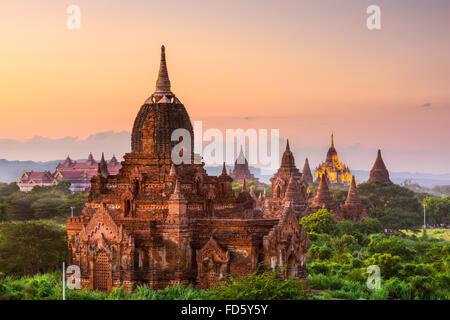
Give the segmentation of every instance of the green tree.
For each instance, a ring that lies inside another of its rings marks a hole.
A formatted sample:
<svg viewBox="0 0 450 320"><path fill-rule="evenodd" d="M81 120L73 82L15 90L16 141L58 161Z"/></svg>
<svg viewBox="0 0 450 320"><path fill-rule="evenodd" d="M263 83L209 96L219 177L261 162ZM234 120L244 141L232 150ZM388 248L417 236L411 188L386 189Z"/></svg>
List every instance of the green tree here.
<svg viewBox="0 0 450 320"><path fill-rule="evenodd" d="M333 199L336 203L340 205L344 204L348 194L348 190L342 188L336 187L330 187L330 192Z"/></svg>
<svg viewBox="0 0 450 320"><path fill-rule="evenodd" d="M33 209L31 207L34 201L35 201L39 198L36 194L17 192L6 198L6 203L8 206L8 215L11 220L30 220L35 218Z"/></svg>
<svg viewBox="0 0 450 320"><path fill-rule="evenodd" d="M19 191L19 188L16 182L8 183L10 184L6 183L0 182L0 197L3 196L8 196L14 193Z"/></svg>
<svg viewBox="0 0 450 320"><path fill-rule="evenodd" d="M34 202L31 206L32 211L33 210L35 218L40 219L47 219L52 218L58 215L58 209L64 202L64 200L59 198L46 197L42 197Z"/></svg>
<svg viewBox="0 0 450 320"><path fill-rule="evenodd" d="M39 220L41 221L9 222L0 224L0 272L8 273L12 273L20 275L27 274L43 273L56 270L65 259L67 254L66 232L64 227L49 221Z"/></svg>
<svg viewBox="0 0 450 320"><path fill-rule="evenodd" d="M88 195L82 194L77 194L72 198L67 200L57 208L58 214L59 216L66 217L70 217L71 213L71 207L73 207L74 215L75 216L79 216L81 213L87 199Z"/></svg>
<svg viewBox="0 0 450 320"><path fill-rule="evenodd" d="M432 224L432 225L444 223L446 224L450 224L450 196L440 198L432 197L428 197L424 199L423 204L426 205L426 216L427 224Z"/></svg>
<svg viewBox="0 0 450 320"><path fill-rule="evenodd" d="M353 250L357 249L358 242L357 241L352 235L345 234L341 237L335 237L332 243L332 246L336 253L341 254L348 252L352 252Z"/></svg>
<svg viewBox="0 0 450 320"><path fill-rule="evenodd" d="M7 213L8 207L8 205L4 203L0 203L0 222L3 222L9 220L9 217Z"/></svg>
<svg viewBox="0 0 450 320"><path fill-rule="evenodd" d="M71 194L70 185L71 187L71 182L66 180L62 181L60 181L55 187L56 192L57 192L61 193L65 195L69 195Z"/></svg>
<svg viewBox="0 0 450 320"><path fill-rule="evenodd" d="M373 218L369 218L360 222L360 230L365 234L372 234L384 232L381 224L379 220Z"/></svg>
<svg viewBox="0 0 450 320"><path fill-rule="evenodd" d="M329 210L323 209L319 209L318 211L302 218L300 224L302 225L306 232L311 233L309 232L332 234L336 234L338 230L337 227L337 222L334 218L332 214L327 211Z"/></svg>
<svg viewBox="0 0 450 320"><path fill-rule="evenodd" d="M421 204L416 195L413 191L392 183L384 183L375 182L371 183L363 183L358 186L358 191L362 201L366 204L369 210L371 217L380 219L383 228L396 229L410 228L420 223L422 215L422 211Z"/></svg>
<svg viewBox="0 0 450 320"><path fill-rule="evenodd" d="M381 239L375 235L370 237L370 241L368 245L368 251L372 254L381 253L379 254L389 253L394 256L399 256L406 261L412 260L416 256L416 251L413 246L412 242L408 241L396 236L392 236L385 238Z"/></svg>

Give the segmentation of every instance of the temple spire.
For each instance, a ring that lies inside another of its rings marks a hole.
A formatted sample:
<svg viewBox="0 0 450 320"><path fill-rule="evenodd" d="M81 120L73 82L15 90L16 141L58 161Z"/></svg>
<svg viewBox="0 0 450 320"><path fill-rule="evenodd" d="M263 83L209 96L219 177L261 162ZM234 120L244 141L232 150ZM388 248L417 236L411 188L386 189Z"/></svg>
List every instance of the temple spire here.
<svg viewBox="0 0 450 320"><path fill-rule="evenodd" d="M226 166L225 162L223 162L222 176L223 175L227 175Z"/></svg>
<svg viewBox="0 0 450 320"><path fill-rule="evenodd" d="M330 148L334 148L334 141L333 132L331 135L331 141Z"/></svg>
<svg viewBox="0 0 450 320"><path fill-rule="evenodd" d="M311 171L309 164L308 157L307 159L306 157L305 162L303 169L303 172L302 172L304 180L308 185L312 185L313 183L313 179Z"/></svg>
<svg viewBox="0 0 450 320"><path fill-rule="evenodd" d="M390 179L389 178L389 173L385 165L381 155L381 150L379 149L377 153L377 157L375 162L370 172L370 176L368 182L375 182L375 181L383 183L391 183Z"/></svg>
<svg viewBox="0 0 450 320"><path fill-rule="evenodd" d="M286 148L282 156L282 160L281 165L283 167L295 167L295 160L293 155L290 149L289 141L287 138Z"/></svg>
<svg viewBox="0 0 450 320"><path fill-rule="evenodd" d="M286 149L285 152L290 152L290 150L289 139L287 139Z"/></svg>
<svg viewBox="0 0 450 320"><path fill-rule="evenodd" d="M312 207L313 209L317 209L324 208L329 210L333 210L333 211L337 209L337 206L332 197L328 187L328 184L327 180L328 180L326 169L325 172L321 175L320 180L319 186L315 197L312 202Z"/></svg>
<svg viewBox="0 0 450 320"><path fill-rule="evenodd" d="M166 61L165 52L165 48L163 44L161 47L161 54L160 67L157 81L156 82L156 88L154 94L156 96L173 96L173 93L171 91L171 84L169 78Z"/></svg>
<svg viewBox="0 0 450 320"><path fill-rule="evenodd" d="M352 180L349 188L347 197L345 203L348 204L352 203L353 204L358 204L360 203L360 199L358 194L357 189L356 183L355 176L352 176Z"/></svg>
<svg viewBox="0 0 450 320"><path fill-rule="evenodd" d="M104 157L104 153L102 151L102 155L100 163L98 165L97 173L104 178L107 178L109 174L109 173L108 169L107 164Z"/></svg>

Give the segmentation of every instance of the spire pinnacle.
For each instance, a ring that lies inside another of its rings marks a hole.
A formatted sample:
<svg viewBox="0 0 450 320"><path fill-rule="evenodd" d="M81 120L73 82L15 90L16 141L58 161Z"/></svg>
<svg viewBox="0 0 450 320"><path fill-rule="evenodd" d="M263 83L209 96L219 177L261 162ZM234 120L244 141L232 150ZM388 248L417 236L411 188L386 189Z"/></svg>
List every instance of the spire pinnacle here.
<svg viewBox="0 0 450 320"><path fill-rule="evenodd" d="M109 174L109 173L108 169L107 164L104 157L104 153L102 151L102 155L101 160L98 164L97 167L97 173L104 178L107 178Z"/></svg>
<svg viewBox="0 0 450 320"><path fill-rule="evenodd" d="M223 175L227 175L226 166L225 162L223 162L222 176Z"/></svg>
<svg viewBox="0 0 450 320"><path fill-rule="evenodd" d="M166 95L174 95L171 91L171 85L168 74L167 65L166 63L165 48L163 44L161 47L161 54L160 67L157 81L156 82L156 88L154 94L155 95L159 96Z"/></svg>
<svg viewBox="0 0 450 320"><path fill-rule="evenodd" d="M333 132L331 135L331 141L330 148L334 148L334 143Z"/></svg>
<svg viewBox="0 0 450 320"><path fill-rule="evenodd" d="M290 150L289 139L287 139L286 147L286 151L290 152Z"/></svg>

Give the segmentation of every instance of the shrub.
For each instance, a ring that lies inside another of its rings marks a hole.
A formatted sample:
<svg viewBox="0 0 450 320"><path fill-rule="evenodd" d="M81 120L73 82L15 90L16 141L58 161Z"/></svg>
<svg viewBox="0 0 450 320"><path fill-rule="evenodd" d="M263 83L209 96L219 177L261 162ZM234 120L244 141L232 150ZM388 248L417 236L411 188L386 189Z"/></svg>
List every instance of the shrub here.
<svg viewBox="0 0 450 320"><path fill-rule="evenodd" d="M327 264L323 263L310 263L312 264L307 264L308 273L319 274L328 274L330 270L330 268Z"/></svg>
<svg viewBox="0 0 450 320"><path fill-rule="evenodd" d="M151 290L148 286L144 285L145 286L138 286L136 292L136 299L143 300L197 300L206 299L208 296L208 291L204 290L196 289L191 285L185 287L180 285L168 287L162 290Z"/></svg>
<svg viewBox="0 0 450 320"><path fill-rule="evenodd" d="M394 299L409 300L411 299L411 285L407 282L402 281L395 277L392 277L384 282L383 286L388 290L389 294L390 297Z"/></svg>
<svg viewBox="0 0 450 320"><path fill-rule="evenodd" d="M373 291L370 297L371 300L385 300L388 298L389 294L388 290L384 288L380 288Z"/></svg>
<svg viewBox="0 0 450 320"><path fill-rule="evenodd" d="M326 289L337 290L341 289L345 284L344 280L338 277L334 276L329 276L321 274L313 275L309 274L311 275L308 275L307 281L311 289L322 290Z"/></svg>
<svg viewBox="0 0 450 320"><path fill-rule="evenodd" d="M235 276L229 276L224 283L222 283L215 288L210 290L210 294L209 298L216 300L281 300L304 299L306 294L306 286L304 282L295 278L283 280L280 274L280 270L278 269L274 271L268 271L260 273L255 272L248 276L239 275Z"/></svg>
<svg viewBox="0 0 450 320"><path fill-rule="evenodd" d="M400 256L403 260L408 261L413 259L416 253L416 251L412 247L412 243L408 240L404 240L398 237L394 236L390 236L389 238L385 238L381 240L377 239L378 237L371 236L370 242L368 245L368 249L371 254L380 253L388 253L394 256Z"/></svg>
<svg viewBox="0 0 450 320"><path fill-rule="evenodd" d="M345 279L350 281L363 283L364 282L365 283L367 279L366 269L364 268L354 268L346 275Z"/></svg>
<svg viewBox="0 0 450 320"><path fill-rule="evenodd" d="M31 274L48 272L59 268L67 253L66 231L63 227L49 221L44 221L9 222L0 224L0 237L2 240L0 243L0 272L19 274Z"/></svg>
<svg viewBox="0 0 450 320"><path fill-rule="evenodd" d="M356 239L351 235L345 234L343 236L339 238L339 237L335 238L332 242L332 246L333 248L336 252L341 254L347 252L351 252L357 248L357 243Z"/></svg>
<svg viewBox="0 0 450 320"><path fill-rule="evenodd" d="M306 232L324 233L333 235L337 233L338 229L337 228L337 223L332 214L325 209L321 209L316 212L307 216L303 217L301 220L301 224Z"/></svg>
<svg viewBox="0 0 450 320"><path fill-rule="evenodd" d="M400 261L401 261L400 257L396 256L392 256L390 253L384 254L375 253L371 258L367 259L367 265L376 265L380 268L382 277L387 279L393 276L395 276L400 268Z"/></svg>

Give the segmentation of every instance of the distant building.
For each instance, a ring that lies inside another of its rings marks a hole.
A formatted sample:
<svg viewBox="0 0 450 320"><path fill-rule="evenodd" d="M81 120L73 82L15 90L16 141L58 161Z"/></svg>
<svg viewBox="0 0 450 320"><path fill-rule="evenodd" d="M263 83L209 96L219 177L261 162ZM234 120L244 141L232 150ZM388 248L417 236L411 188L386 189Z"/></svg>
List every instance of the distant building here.
<svg viewBox="0 0 450 320"><path fill-rule="evenodd" d="M325 162L321 163L315 170L315 178L316 182L321 180L321 176L326 173L327 174L328 182L332 184L338 184L349 185L351 182L351 174L349 169L346 165L339 161L336 149L334 148L333 133L331 136L331 142L329 150L328 150Z"/></svg>
<svg viewBox="0 0 450 320"><path fill-rule="evenodd" d="M370 172L370 176L368 182L370 182L392 183L390 179L389 178L389 173L385 165L381 155L381 150L378 150L376 160Z"/></svg>
<svg viewBox="0 0 450 320"><path fill-rule="evenodd" d="M58 183L57 179L48 171L40 172L36 172L32 171L28 172L24 170L19 179L18 184L20 191L24 192L28 192L32 190L34 186L52 186Z"/></svg>
<svg viewBox="0 0 450 320"><path fill-rule="evenodd" d="M92 153L90 153L86 162L73 162L68 155L64 162L59 164L53 174L48 171L44 172L23 172L19 180L18 185L21 191L26 192L30 192L35 185L43 186L51 186L56 184L61 181L70 181L71 183L70 190L74 193L81 193L88 192L91 185L91 178L97 174L99 164L93 157ZM106 162L103 155L100 163L105 162L108 174L115 175L118 173L121 166L114 155L110 161Z"/></svg>
<svg viewBox="0 0 450 320"><path fill-rule="evenodd" d="M250 172L248 162L244 155L242 147L241 146L240 152L237 159L236 158L234 167L233 171L229 174L233 180L233 182L243 185L246 180L246 182L253 181L254 181L255 185L258 186L264 186L264 184L260 182L259 183L259 178L256 177Z"/></svg>

